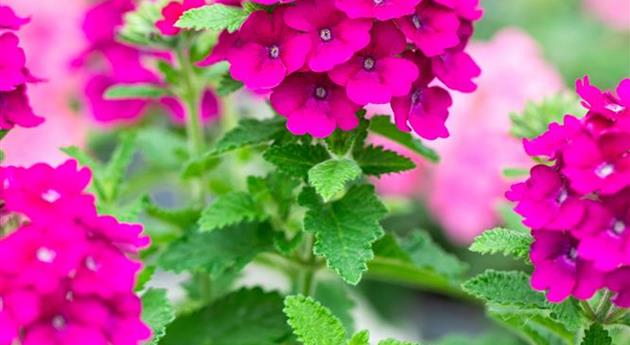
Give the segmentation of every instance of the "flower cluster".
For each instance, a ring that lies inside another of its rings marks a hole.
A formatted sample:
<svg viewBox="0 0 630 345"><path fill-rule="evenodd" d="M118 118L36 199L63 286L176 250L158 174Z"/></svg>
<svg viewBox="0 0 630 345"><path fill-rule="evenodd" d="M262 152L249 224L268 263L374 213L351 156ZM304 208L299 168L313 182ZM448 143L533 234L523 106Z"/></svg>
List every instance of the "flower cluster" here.
<svg viewBox="0 0 630 345"><path fill-rule="evenodd" d="M84 17L83 28L84 34L89 44L85 50L74 62L75 67L80 67L90 72L85 85L85 95L92 115L98 122L129 121L138 120L143 114L152 101L145 99L110 100L104 98L105 91L110 87L117 84L136 84L140 83L162 85L163 83L158 75L144 66L143 59L149 58L170 60L170 54L165 52L145 52L131 46L118 42L116 35L123 23L123 18L126 13L135 9L136 5L133 0L105 0L96 4L88 10ZM206 90L202 98L200 106L202 119L206 121L216 117L219 112L218 100L213 92ZM160 103L176 123L184 123L184 110L182 104L175 97L163 97ZM166 20L158 26L166 34L175 34L179 31ZM184 9L168 7L164 9L167 14ZM202 6L204 1L192 1Z"/></svg>
<svg viewBox="0 0 630 345"><path fill-rule="evenodd" d="M10 219L18 219L19 227L0 240L0 345L14 344L15 339L24 345L77 345L82 344L105 345L132 345L150 337L151 332L140 320L141 303L133 292L135 276L142 264L129 258L149 243L147 238L141 236L141 225L119 223L114 217L97 215L93 197L83 192L91 179L91 173L86 169L78 169L76 161L69 161L56 168L43 164L37 164L29 168L0 167L0 214L5 230Z"/></svg>
<svg viewBox="0 0 630 345"><path fill-rule="evenodd" d="M270 101L276 111L287 118L287 128L296 135L309 134L321 138L330 135L335 129L350 130L359 125L355 113L362 107L369 104L391 104L397 126L402 131L414 131L424 138L431 139L449 136L445 124L452 101L448 90L431 82L437 77L447 88L464 92L472 92L476 87L472 80L480 74L480 69L464 50L473 32L472 22L482 17L476 0L297 0L289 5L285 1L266 0L257 2L274 6L272 11L259 10L252 13L236 33L222 32L216 47L200 65L204 66L225 60L229 62L231 76L252 90L271 92Z"/></svg>
<svg viewBox="0 0 630 345"><path fill-rule="evenodd" d="M507 197L517 203L515 210L524 217L524 223L533 230L535 241L531 250L531 259L535 267L531 283L535 289L548 291L548 299L556 303L571 295L579 299L588 299L601 288L607 288L616 293L615 302L620 307L630 307L630 79L623 80L617 88L616 95L611 92L603 92L590 84L589 78L577 81L577 92L583 99L582 103L589 111L582 120L567 114L563 124L552 123L547 132L534 139L525 141L524 145L528 154L546 159L545 163L534 167L528 180L513 186Z"/></svg>
<svg viewBox="0 0 630 345"><path fill-rule="evenodd" d="M21 26L31 21L27 18L22 18L16 15L14 11L8 6L0 5L0 50L3 54L0 54L0 130L10 130L16 125L22 127L35 127L43 122L43 118L36 116L31 108L26 92L27 88L27 83L39 81L32 76L26 66L26 59L24 50L19 45L19 37L13 32L19 30Z"/></svg>

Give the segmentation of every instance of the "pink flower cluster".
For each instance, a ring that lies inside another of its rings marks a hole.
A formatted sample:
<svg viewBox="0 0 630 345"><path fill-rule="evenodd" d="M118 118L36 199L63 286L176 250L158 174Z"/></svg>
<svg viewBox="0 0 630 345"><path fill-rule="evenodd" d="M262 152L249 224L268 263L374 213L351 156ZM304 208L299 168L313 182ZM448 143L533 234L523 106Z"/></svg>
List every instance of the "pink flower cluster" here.
<svg viewBox="0 0 630 345"><path fill-rule="evenodd" d="M355 113L366 104L392 104L396 125L403 131L414 131L428 140L449 136L445 124L452 101L447 89L431 84L436 77L448 88L464 92L473 92L476 87L472 80L480 74L480 69L464 50L473 32L472 22L480 18L482 13L478 8L478 0L298 0L287 5L285 1L265 0L257 2L274 6L272 12L261 10L252 13L236 33L223 32L216 47L201 65L207 65L224 60L230 61L230 75L250 89L271 92L270 100L273 107L279 114L286 117L288 130L297 135L309 134L320 138L327 137L337 128L350 131L359 124Z"/></svg>
<svg viewBox="0 0 630 345"><path fill-rule="evenodd" d="M616 95L611 92L603 92L589 83L589 78L577 81L577 92L583 99L582 103L589 111L582 120L567 114L563 124L551 123L547 132L536 138L523 142L528 155L544 158L546 163L533 167L528 180L513 186L507 197L517 203L515 210L524 217L524 224L533 229L534 243L531 250L531 259L534 265L531 285L537 290L547 290L549 301L558 302L571 295L579 299L589 299L598 289L607 288L617 294L614 301L620 307L630 308L630 79L623 80L617 88Z"/></svg>
<svg viewBox="0 0 630 345"><path fill-rule="evenodd" d="M17 340L24 345L135 345L150 337L151 332L140 320L141 302L133 292L135 276L142 265L129 257L136 255L139 249L148 245L148 238L141 236L141 225L120 223L114 217L97 215L93 197L84 192L92 177L88 169L78 169L76 161L69 161L56 168L43 164L37 164L29 168L0 167L0 214L4 220L19 218L21 226L0 240L0 345L12 345Z"/></svg>
<svg viewBox="0 0 630 345"><path fill-rule="evenodd" d="M140 83L163 84L159 77L151 70L144 66L143 60L149 58L159 58L170 59L170 54L161 52L145 52L128 45L118 42L116 35L123 23L124 15L135 8L135 2L131 0L104 0L90 8L85 15L83 26L84 34L89 44L83 53L75 61L75 67L80 67L90 72L85 87L85 95L92 115L98 122L134 121L140 118L152 101L145 99L109 100L104 98L105 91L110 87L117 84L135 84ZM206 90L200 103L202 119L207 121L217 116L219 112L218 100L213 92ZM183 105L174 97L164 97L160 102L176 123L183 123L184 114ZM175 34L179 31L172 26L176 19L170 25L166 22L159 25L160 30L167 30L169 34ZM166 13L170 15L175 13L175 9L169 9Z"/></svg>
<svg viewBox="0 0 630 345"><path fill-rule="evenodd" d="M33 113L26 92L28 83L39 81L32 76L26 66L26 58L24 50L19 46L20 42L18 36L12 31L17 31L22 26L31 20L27 18L22 18L16 15L11 7L0 5L0 57L0 130L10 130L16 125L22 127L34 127L42 123L44 120Z"/></svg>

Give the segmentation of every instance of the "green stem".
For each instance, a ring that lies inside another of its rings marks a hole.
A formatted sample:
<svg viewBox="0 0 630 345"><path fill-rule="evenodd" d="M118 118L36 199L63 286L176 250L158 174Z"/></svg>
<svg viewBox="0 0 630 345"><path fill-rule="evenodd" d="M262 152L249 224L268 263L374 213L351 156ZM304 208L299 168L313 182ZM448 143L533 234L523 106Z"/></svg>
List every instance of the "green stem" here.
<svg viewBox="0 0 630 345"><path fill-rule="evenodd" d="M613 310L609 313L604 322L604 323L609 324L614 323L623 318L630 312L630 310L622 308L613 308Z"/></svg>
<svg viewBox="0 0 630 345"><path fill-rule="evenodd" d="M611 300L612 296L611 292L607 290L604 295L601 299L599 304L595 311L596 317L596 321L600 323L603 323L607 317L609 311L612 306L612 302Z"/></svg>
<svg viewBox="0 0 630 345"><path fill-rule="evenodd" d="M314 240L312 234L307 234L306 236L301 254L301 258L306 265L300 273L299 290L300 293L305 296L309 296L313 294L315 285L315 278L317 267L316 259L313 253L313 248Z"/></svg>
<svg viewBox="0 0 630 345"><path fill-rule="evenodd" d="M594 320L597 318L596 314L592 307L588 301L580 301L580 304L583 310L588 317L589 319Z"/></svg>

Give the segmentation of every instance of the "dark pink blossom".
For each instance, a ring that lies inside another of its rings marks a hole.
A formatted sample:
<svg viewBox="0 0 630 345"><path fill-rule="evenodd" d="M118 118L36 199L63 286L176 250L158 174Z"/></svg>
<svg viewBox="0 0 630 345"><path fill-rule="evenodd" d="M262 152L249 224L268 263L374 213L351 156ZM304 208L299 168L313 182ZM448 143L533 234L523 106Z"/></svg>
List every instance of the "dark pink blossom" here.
<svg viewBox="0 0 630 345"><path fill-rule="evenodd" d="M203 94L200 106L202 123L207 123L217 119L219 112L219 101L215 93L208 89ZM169 109L171 117L175 123L182 125L185 121L185 113L184 108L180 101L173 97L162 98L161 103Z"/></svg>
<svg viewBox="0 0 630 345"><path fill-rule="evenodd" d="M449 112L452 101L450 94L443 87L427 85L435 78L431 75L430 62L427 58L417 53L405 52L403 56L416 64L420 72L419 76L412 86L411 90L407 95L400 97L392 97L391 106L393 110L395 122L398 128L402 131L409 132L412 128L415 133L426 139L432 140L438 138L443 138L448 137L449 133L445 125Z"/></svg>
<svg viewBox="0 0 630 345"><path fill-rule="evenodd" d="M477 86L472 80L481 74L481 70L471 57L466 52L458 50L449 50L445 53L437 56L432 59L432 68L435 76L449 88L455 90L467 93L475 91Z"/></svg>
<svg viewBox="0 0 630 345"><path fill-rule="evenodd" d="M576 90L578 94L582 99L582 105L586 108L595 113L609 117L614 117L625 108L619 104L617 100L612 93L607 91L603 92L595 86L591 85L588 76L586 76L582 79L576 81ZM622 91L623 93L623 86Z"/></svg>
<svg viewBox="0 0 630 345"><path fill-rule="evenodd" d="M240 29L239 35L242 45L233 48L229 54L230 66L230 72L233 78L242 82L251 89L268 89L278 86L287 75L298 70L304 65L306 57L310 49L310 40L307 35L298 32L286 26L283 19L283 8L278 8L272 13L260 10L251 14Z"/></svg>
<svg viewBox="0 0 630 345"><path fill-rule="evenodd" d="M564 165L562 171L567 177L573 189L585 194L596 192L604 194L613 194L630 185L630 133L617 133L611 132L603 135L598 138L594 138L584 133L575 137L563 150L563 159Z"/></svg>
<svg viewBox="0 0 630 345"><path fill-rule="evenodd" d="M126 100L108 100L104 98L104 93L108 88L117 84L114 79L104 74L92 76L87 82L85 86L85 96L92 115L98 122L108 122L122 120L131 121L136 119L142 114L149 103L147 100L134 99Z"/></svg>
<svg viewBox="0 0 630 345"><path fill-rule="evenodd" d="M272 105L277 112L288 119L287 127L292 134L299 135L310 134L315 137L322 138L329 136L337 128L348 131L355 128L359 122L355 114L359 110L359 106L354 103L347 97L343 88L331 82L325 74L303 73L297 73L290 76L279 86L273 90L270 99Z"/></svg>
<svg viewBox="0 0 630 345"><path fill-rule="evenodd" d="M426 2L423 2L416 8L414 13L410 15L396 20L396 22L407 38L411 41L427 56L431 57L445 53L446 49L454 47L458 45L460 41L458 33L460 22L458 17L453 11L436 6Z"/></svg>
<svg viewBox="0 0 630 345"><path fill-rule="evenodd" d="M24 18L17 16L11 7L7 6L0 5L0 29L15 30L19 30L23 25L27 24L30 20L29 18Z"/></svg>
<svg viewBox="0 0 630 345"><path fill-rule="evenodd" d="M523 145L528 155L533 156L546 156L553 159L558 158L557 156L565 146L570 142L572 138L583 130L583 127L579 119L571 115L565 115L563 124L551 123L547 131L541 135L533 139L523 139Z"/></svg>
<svg viewBox="0 0 630 345"><path fill-rule="evenodd" d="M22 127L35 127L43 123L44 119L36 115L31 108L27 94L26 93L26 85L22 85L11 91L0 91L0 130L8 130L12 128L16 125Z"/></svg>
<svg viewBox="0 0 630 345"><path fill-rule="evenodd" d="M238 33L231 33L227 31L223 31L219 36L217 44L213 48L209 55L201 61L196 64L201 67L209 66L221 61L225 61L229 60L230 53L234 48L238 48L241 44Z"/></svg>
<svg viewBox="0 0 630 345"><path fill-rule="evenodd" d="M560 302L571 295L582 300L591 298L597 290L603 287L605 274L594 267L592 263L581 258L577 249L578 241L566 232L537 230L532 233L535 240L532 246L530 257L534 266L531 281L532 287L537 290L546 291L548 300L555 303Z"/></svg>
<svg viewBox="0 0 630 345"><path fill-rule="evenodd" d="M336 0L336 6L347 14L351 18L375 18L382 21L393 19L412 14L416 6L422 0Z"/></svg>
<svg viewBox="0 0 630 345"><path fill-rule="evenodd" d="M625 266L618 269L607 275L606 280L606 286L612 291L616 293L613 301L618 307L623 308L630 308L630 266Z"/></svg>
<svg viewBox="0 0 630 345"><path fill-rule="evenodd" d="M373 21L366 19L348 19L345 14L337 9L334 4L334 0L301 0L294 6L288 7L284 14L284 19L287 25L296 30L307 33L311 41L311 49L307 59L307 66L314 72L328 71L337 65L347 61L358 51L367 46L370 41L370 30Z"/></svg>
<svg viewBox="0 0 630 345"><path fill-rule="evenodd" d="M114 42L117 30L123 23L123 14L135 8L133 0L106 0L96 4L87 11L84 18L82 26L83 31L87 39L94 48L104 44L108 44Z"/></svg>
<svg viewBox="0 0 630 345"><path fill-rule="evenodd" d="M156 22L156 26L163 35L176 35L182 30L174 26L184 12L205 5L205 0L183 0L183 2L177 1L172 1L165 6L162 10L162 18Z"/></svg>
<svg viewBox="0 0 630 345"><path fill-rule="evenodd" d="M354 102L361 105L365 105L369 103L380 104L389 103L393 97L403 96L409 93L412 83L417 79L419 74L418 68L413 62L395 55L402 53L406 46L404 35L390 22L374 24L371 32L372 40L366 48L356 54L351 60L344 64L336 67L329 73L331 79L336 83L345 87L348 97Z"/></svg>
<svg viewBox="0 0 630 345"><path fill-rule="evenodd" d="M456 11L459 16L465 19L470 21L474 21L480 19L483 14L483 10L479 9L479 4L480 0L433 0L438 4L445 6Z"/></svg>
<svg viewBox="0 0 630 345"><path fill-rule="evenodd" d="M537 165L531 169L529 180L513 185L511 190L506 195L509 200L517 202L515 211L524 217L524 224L534 229L543 228L547 229L564 230L576 226L582 219L584 212L584 205L576 194L569 188L561 175L554 168L544 165Z"/></svg>
<svg viewBox="0 0 630 345"><path fill-rule="evenodd" d="M5 32L0 37L0 51L3 51L0 55L0 92L13 91L19 86L25 84L28 76L25 69L26 58L23 49L19 47L19 40L17 36L10 32Z"/></svg>

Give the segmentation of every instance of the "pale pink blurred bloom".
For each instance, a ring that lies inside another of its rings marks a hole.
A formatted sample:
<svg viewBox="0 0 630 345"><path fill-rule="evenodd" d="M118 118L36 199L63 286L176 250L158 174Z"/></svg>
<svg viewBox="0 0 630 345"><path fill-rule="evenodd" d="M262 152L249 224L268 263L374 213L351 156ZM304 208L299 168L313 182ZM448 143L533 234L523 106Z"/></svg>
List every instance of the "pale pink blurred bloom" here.
<svg viewBox="0 0 630 345"><path fill-rule="evenodd" d="M2 142L2 148L7 156L3 164L12 165L30 165L36 162L60 163L68 157L58 150L61 146L80 145L84 142L87 124L79 115L73 112L70 106L72 97L77 97L78 81L68 68L71 59L82 49L83 39L80 29L80 20L85 7L85 0L64 0L61 6L59 1L47 0L7 0L2 3L13 7L20 16L27 16L31 18L31 22L22 27L18 34L27 57L27 65L33 74L46 81L29 86L28 94L34 111L46 119L45 123L34 129L15 128Z"/></svg>
<svg viewBox="0 0 630 345"><path fill-rule="evenodd" d="M618 30L625 31L630 31L630 0L584 0L584 10L588 13L593 13L596 17L607 25Z"/></svg>
<svg viewBox="0 0 630 345"><path fill-rule="evenodd" d="M539 100L560 91L562 87L561 77L553 67L543 60L540 47L532 38L522 31L512 28L500 30L490 42L473 42L470 47L470 53L479 64L483 72L478 80L479 88L475 93L469 94L454 93L454 105L446 125L451 133L451 138L426 143L436 149L442 158L439 164L424 163L418 168L424 170L386 176L378 180L378 190L386 194L416 194L420 189L432 213L443 226L453 240L460 243L467 243L484 230L498 224L499 220L496 209L509 185L509 181L502 177L503 168L520 167L527 168L531 164L519 141L510 136L510 126L509 113L521 110L528 100Z"/></svg>

